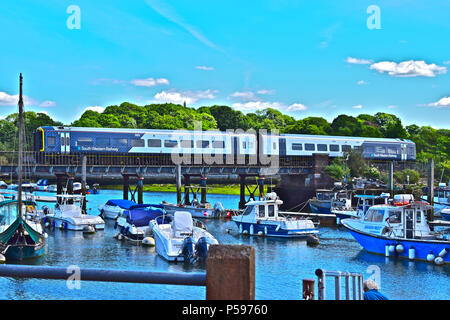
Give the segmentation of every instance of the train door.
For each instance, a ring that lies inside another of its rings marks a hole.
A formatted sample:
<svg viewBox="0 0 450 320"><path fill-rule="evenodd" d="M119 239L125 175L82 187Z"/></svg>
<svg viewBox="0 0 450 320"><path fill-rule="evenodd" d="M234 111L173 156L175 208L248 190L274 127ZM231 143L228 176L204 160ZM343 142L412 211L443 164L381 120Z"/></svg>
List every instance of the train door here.
<svg viewBox="0 0 450 320"><path fill-rule="evenodd" d="M60 135L60 139L61 153L70 153L70 132L61 132Z"/></svg>
<svg viewBox="0 0 450 320"><path fill-rule="evenodd" d="M286 139L284 138L280 138L279 141L279 155L283 157L286 156Z"/></svg>
<svg viewBox="0 0 450 320"><path fill-rule="evenodd" d="M407 159L407 151L406 144L401 144L401 159L402 161L406 161Z"/></svg>

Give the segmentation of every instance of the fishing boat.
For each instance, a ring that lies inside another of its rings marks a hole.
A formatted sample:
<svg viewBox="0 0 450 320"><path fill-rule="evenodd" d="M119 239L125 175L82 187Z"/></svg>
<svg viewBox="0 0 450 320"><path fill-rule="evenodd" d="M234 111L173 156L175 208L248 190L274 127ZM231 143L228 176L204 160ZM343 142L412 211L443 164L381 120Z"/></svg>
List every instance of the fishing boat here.
<svg viewBox="0 0 450 320"><path fill-rule="evenodd" d="M18 107L19 107L19 121L18 166L17 200L9 200L0 202L0 259L4 261L12 261L16 260L20 261L41 256L45 253L46 239L46 235L43 231L41 223L33 219L28 219L23 213L23 207L26 202L22 201L23 191L23 135L24 128L23 113L22 74L20 74L20 90Z"/></svg>
<svg viewBox="0 0 450 320"><path fill-rule="evenodd" d="M83 203L86 197L79 195L73 195L64 194L60 195L56 195L57 199L57 203L54 210L45 215L45 222L52 226L54 228L58 228L68 230L90 232L94 232L97 230L103 230L105 226L105 222L101 217L85 214L82 209Z"/></svg>
<svg viewBox="0 0 450 320"><path fill-rule="evenodd" d="M218 218L224 210L223 205L219 202L212 207L210 203L200 203L196 198L190 204L186 205L182 204L178 204L168 203L164 201L161 203L168 214L173 214L177 211L183 211L188 212L195 218Z"/></svg>
<svg viewBox="0 0 450 320"><path fill-rule="evenodd" d="M163 258L168 261L181 261L193 263L198 260L205 260L208 249L211 244L218 244L218 242L206 229L205 225L200 221L192 218L191 213L184 211L176 211L169 223L164 216L160 219L151 220L150 224L153 234L157 253Z"/></svg>
<svg viewBox="0 0 450 320"><path fill-rule="evenodd" d="M109 200L103 205L99 205L98 208L102 217L105 219L115 219L120 216L123 212L124 210L128 210L132 206L137 205L134 201L118 199L111 199L113 200Z"/></svg>
<svg viewBox="0 0 450 320"><path fill-rule="evenodd" d="M381 195L354 195L354 199L355 199L357 203L356 207L351 207L351 202L347 202L343 205L339 204L335 204L331 209L331 213L336 216L337 220L341 221L348 218L359 218L363 217L369 208L377 204L386 204L388 199L390 195L386 193L382 193Z"/></svg>
<svg viewBox="0 0 450 320"><path fill-rule="evenodd" d="M407 204L397 205L391 204L377 205L370 207L362 219L346 219L342 220L342 224L359 243L365 250L371 253L402 258L413 260L423 260L435 263L439 265L446 263L450 263L450 235L443 232L436 231L432 231L427 221L428 211L433 208L428 203L420 201L412 201Z"/></svg>
<svg viewBox="0 0 450 320"><path fill-rule="evenodd" d="M312 221L308 219L299 219L285 216L279 212L279 206L284 203L282 202L275 193L268 193L262 201L251 201L246 204L246 208L241 215L233 216L231 219L236 223L240 233L253 235L279 237L296 238L306 238L318 234L319 232Z"/></svg>
<svg viewBox="0 0 450 320"><path fill-rule="evenodd" d="M331 190L323 189L317 189L316 192L315 197L309 200L309 205L312 213L325 214L330 214L331 212L331 205L332 201L335 197L335 192Z"/></svg>
<svg viewBox="0 0 450 320"><path fill-rule="evenodd" d="M131 241L139 243L143 241L147 237L151 236L152 234L150 226L150 221L162 216L166 215L166 213L161 205L153 204L134 204L120 214L115 223L114 228L119 230L119 234L124 238Z"/></svg>

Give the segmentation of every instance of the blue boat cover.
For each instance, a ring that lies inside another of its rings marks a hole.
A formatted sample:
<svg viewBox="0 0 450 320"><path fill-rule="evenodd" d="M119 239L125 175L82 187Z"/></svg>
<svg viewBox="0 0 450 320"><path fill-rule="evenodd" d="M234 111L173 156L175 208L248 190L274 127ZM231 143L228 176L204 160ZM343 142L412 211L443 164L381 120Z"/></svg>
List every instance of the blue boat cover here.
<svg viewBox="0 0 450 320"><path fill-rule="evenodd" d="M160 207L160 205L134 205L124 212L128 223L132 224L137 227L148 226L150 221L158 217L166 214L165 210Z"/></svg>
<svg viewBox="0 0 450 320"><path fill-rule="evenodd" d="M128 209L132 206L137 204L134 201L118 199L112 199L114 200L109 200L106 204L106 205L111 206L118 206L123 209Z"/></svg>

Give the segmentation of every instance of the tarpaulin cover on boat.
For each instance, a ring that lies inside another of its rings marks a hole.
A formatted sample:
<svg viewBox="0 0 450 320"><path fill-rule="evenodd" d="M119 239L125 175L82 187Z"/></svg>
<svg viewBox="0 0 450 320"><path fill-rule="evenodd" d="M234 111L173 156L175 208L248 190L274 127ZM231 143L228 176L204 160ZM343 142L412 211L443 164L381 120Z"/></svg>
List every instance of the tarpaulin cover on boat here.
<svg viewBox="0 0 450 320"><path fill-rule="evenodd" d="M137 227L148 226L150 221L167 213L163 209L156 206L150 205L133 205L129 210L125 211L125 215L128 223L132 224Z"/></svg>
<svg viewBox="0 0 450 320"><path fill-rule="evenodd" d="M7 244L7 243L13 236L20 225L21 224L23 224L26 230L34 242L38 242L42 235L27 224L22 218L18 217L17 218L4 232L0 233L0 243Z"/></svg>
<svg viewBox="0 0 450 320"><path fill-rule="evenodd" d="M132 206L137 204L134 201L118 199L112 199L107 202L106 205L111 206L118 206L123 209L128 209Z"/></svg>

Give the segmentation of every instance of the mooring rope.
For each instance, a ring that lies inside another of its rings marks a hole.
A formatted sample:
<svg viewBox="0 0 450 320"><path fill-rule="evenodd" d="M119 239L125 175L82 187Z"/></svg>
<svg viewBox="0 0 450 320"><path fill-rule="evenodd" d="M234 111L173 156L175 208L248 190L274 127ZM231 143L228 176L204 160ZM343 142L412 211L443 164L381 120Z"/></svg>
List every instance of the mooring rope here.
<svg viewBox="0 0 450 320"><path fill-rule="evenodd" d="M303 204L304 204L303 207L297 212L301 212L309 202L310 201L308 198L308 200L301 203L287 210L287 211L291 211L296 208L302 205Z"/></svg>

